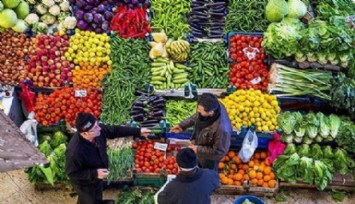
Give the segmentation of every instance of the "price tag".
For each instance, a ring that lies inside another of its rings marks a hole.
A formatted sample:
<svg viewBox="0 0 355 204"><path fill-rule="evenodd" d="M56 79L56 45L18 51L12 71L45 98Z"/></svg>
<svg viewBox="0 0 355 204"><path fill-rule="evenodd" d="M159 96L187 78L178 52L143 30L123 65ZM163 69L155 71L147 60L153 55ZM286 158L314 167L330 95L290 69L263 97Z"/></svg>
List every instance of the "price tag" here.
<svg viewBox="0 0 355 204"><path fill-rule="evenodd" d="M87 95L87 91L85 90L75 90L75 97L86 97Z"/></svg>
<svg viewBox="0 0 355 204"><path fill-rule="evenodd" d="M249 82L254 85L260 83L261 82L261 78L259 77L255 78L254 79Z"/></svg>
<svg viewBox="0 0 355 204"><path fill-rule="evenodd" d="M168 144L163 143L159 143L157 141L154 145L154 149L161 150L162 151L166 151L166 150L168 146Z"/></svg>
<svg viewBox="0 0 355 204"><path fill-rule="evenodd" d="M246 47L242 50L245 55L246 55L249 60L251 60L255 58L257 53L261 52L259 51L260 50L254 47L253 47L250 46Z"/></svg>

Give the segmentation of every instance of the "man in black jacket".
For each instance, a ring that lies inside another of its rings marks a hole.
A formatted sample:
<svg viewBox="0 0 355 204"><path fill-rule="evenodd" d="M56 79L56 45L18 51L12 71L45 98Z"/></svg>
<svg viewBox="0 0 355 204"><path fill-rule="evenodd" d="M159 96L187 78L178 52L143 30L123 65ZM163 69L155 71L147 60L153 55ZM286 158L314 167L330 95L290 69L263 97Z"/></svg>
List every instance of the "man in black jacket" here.
<svg viewBox="0 0 355 204"><path fill-rule="evenodd" d="M211 203L210 197L214 190L220 186L219 179L217 172L209 169L201 169L197 167L197 157L195 153L192 149L188 148L184 148L179 151L176 157L176 160L180 170L178 176L166 185L163 191L158 194L158 204L207 204Z"/></svg>
<svg viewBox="0 0 355 204"><path fill-rule="evenodd" d="M110 139L129 136L148 136L151 130L144 128L134 128L119 126L111 126L100 124L93 115L85 113L79 113L76 119L76 124L77 132L71 139L67 147L66 154L66 172L74 188L78 195L78 204L90 204L115 203L112 201L103 201L102 198L103 184L102 180L109 175L108 166L108 158L106 146L106 139Z"/></svg>

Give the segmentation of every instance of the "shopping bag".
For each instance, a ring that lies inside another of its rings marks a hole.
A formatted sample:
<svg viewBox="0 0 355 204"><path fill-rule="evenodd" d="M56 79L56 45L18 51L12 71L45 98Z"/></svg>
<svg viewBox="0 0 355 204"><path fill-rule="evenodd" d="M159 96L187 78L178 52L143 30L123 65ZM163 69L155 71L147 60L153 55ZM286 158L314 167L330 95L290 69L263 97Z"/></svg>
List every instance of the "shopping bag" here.
<svg viewBox="0 0 355 204"><path fill-rule="evenodd" d="M38 146L37 130L37 126L38 122L34 119L34 112L31 112L28 117L28 121L27 119L20 127L20 130L26 137L30 142L36 146Z"/></svg>
<svg viewBox="0 0 355 204"><path fill-rule="evenodd" d="M243 141L241 150L239 152L239 157L244 163L248 162L253 155L258 145L258 139L256 134L255 131L248 130L248 131Z"/></svg>
<svg viewBox="0 0 355 204"><path fill-rule="evenodd" d="M276 158L280 155L283 154L285 147L285 143L284 145L281 141L281 135L279 133L275 132L273 136L274 136L274 138L268 145L268 151L270 156L269 159L272 164Z"/></svg>

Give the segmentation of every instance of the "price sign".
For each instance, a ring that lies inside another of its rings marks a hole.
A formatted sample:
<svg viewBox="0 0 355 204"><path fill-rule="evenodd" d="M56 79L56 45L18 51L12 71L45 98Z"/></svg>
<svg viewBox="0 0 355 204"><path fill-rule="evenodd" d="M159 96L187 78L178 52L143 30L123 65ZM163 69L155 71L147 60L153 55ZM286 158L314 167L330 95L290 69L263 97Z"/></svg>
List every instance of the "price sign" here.
<svg viewBox="0 0 355 204"><path fill-rule="evenodd" d="M154 149L157 149L162 151L166 151L166 150L168 146L168 144L163 143L159 143L157 141L154 145Z"/></svg>
<svg viewBox="0 0 355 204"><path fill-rule="evenodd" d="M85 90L75 90L75 97L86 97L87 95L87 91Z"/></svg>
<svg viewBox="0 0 355 204"><path fill-rule="evenodd" d="M260 83L261 82L261 78L259 77L255 78L254 79L249 82L254 85Z"/></svg>

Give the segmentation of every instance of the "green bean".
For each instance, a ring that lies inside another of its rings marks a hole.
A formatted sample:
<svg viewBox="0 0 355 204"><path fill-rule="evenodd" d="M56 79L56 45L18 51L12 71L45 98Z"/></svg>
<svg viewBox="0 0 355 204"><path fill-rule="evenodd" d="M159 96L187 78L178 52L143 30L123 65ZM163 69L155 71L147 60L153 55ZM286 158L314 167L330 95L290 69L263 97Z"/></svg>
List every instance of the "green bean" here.
<svg viewBox="0 0 355 204"><path fill-rule="evenodd" d="M195 113L197 108L197 103L196 101L178 100L168 100L166 104L166 120L170 122L171 127L172 127L180 123L181 121L186 119Z"/></svg>

